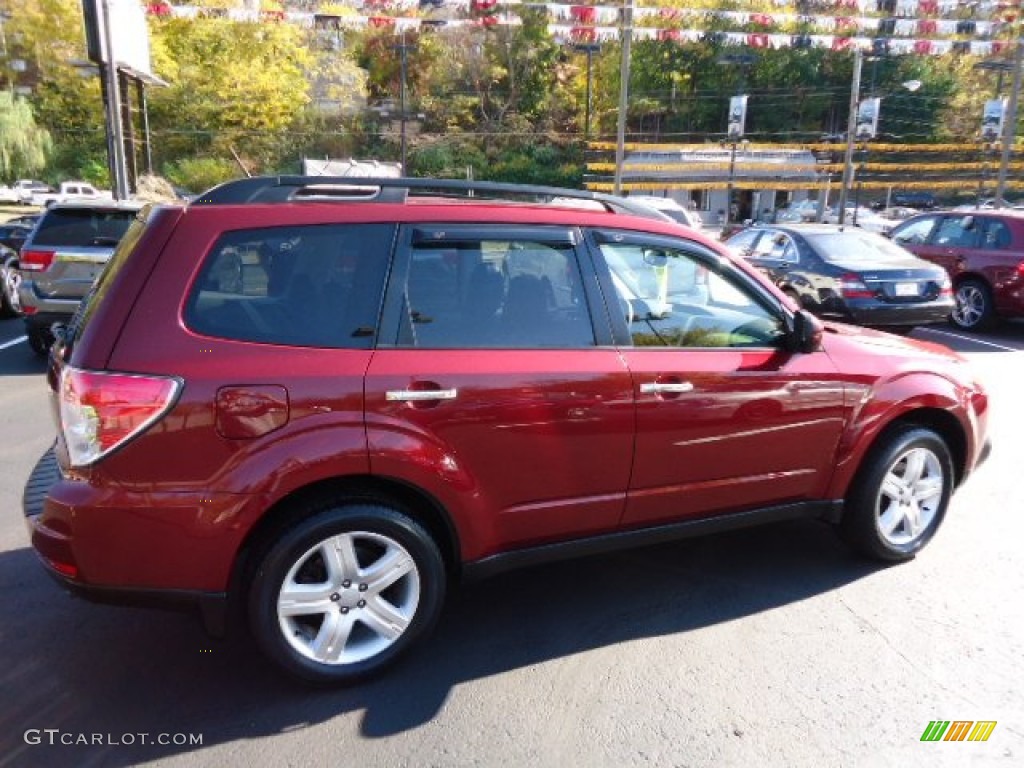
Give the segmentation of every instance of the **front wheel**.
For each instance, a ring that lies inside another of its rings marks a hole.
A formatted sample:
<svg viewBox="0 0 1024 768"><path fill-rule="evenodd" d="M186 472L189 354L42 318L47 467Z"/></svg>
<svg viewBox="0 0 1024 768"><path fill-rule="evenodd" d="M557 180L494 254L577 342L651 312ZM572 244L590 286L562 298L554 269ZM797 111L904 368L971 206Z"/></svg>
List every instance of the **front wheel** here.
<svg viewBox="0 0 1024 768"><path fill-rule="evenodd" d="M949 449L941 437L931 430L917 427L903 427L885 435L868 456L856 477L847 498L840 530L844 539L855 549L871 558L896 562L910 559L928 543L940 525L952 494L954 471Z"/></svg>
<svg viewBox="0 0 1024 768"><path fill-rule="evenodd" d="M249 596L250 622L256 640L265 653L288 672L310 682L343 684L357 681L384 669L430 629L439 615L445 591L445 570L437 545L415 520L390 507L363 504L328 508L304 520L272 543L259 563Z"/></svg>
<svg viewBox="0 0 1024 768"><path fill-rule="evenodd" d="M950 322L957 328L970 331L986 329L995 324L996 318L994 303L990 289L986 284L978 280L968 279L959 284L956 289L955 298L955 306L950 316Z"/></svg>

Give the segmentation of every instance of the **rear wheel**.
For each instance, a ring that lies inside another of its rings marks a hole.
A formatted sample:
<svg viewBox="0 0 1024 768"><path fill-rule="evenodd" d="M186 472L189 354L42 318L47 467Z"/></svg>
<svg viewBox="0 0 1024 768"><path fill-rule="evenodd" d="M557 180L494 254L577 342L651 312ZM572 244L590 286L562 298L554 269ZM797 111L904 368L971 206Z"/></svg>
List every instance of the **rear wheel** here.
<svg viewBox="0 0 1024 768"><path fill-rule="evenodd" d="M36 355L45 358L48 354L53 342L53 338L45 328L31 327L27 331L27 338L29 346Z"/></svg>
<svg viewBox="0 0 1024 768"><path fill-rule="evenodd" d="M980 280L968 279L959 284L956 289L955 298L956 303L950 317L951 323L956 327L963 330L982 330L990 327L995 324L996 315L991 291L987 285Z"/></svg>
<svg viewBox="0 0 1024 768"><path fill-rule="evenodd" d="M917 427L905 427L893 431L882 438L866 459L847 497L841 528L841 535L851 546L869 557L889 561L909 560L927 544L941 524L952 492L954 472L950 452L941 437L931 430Z"/></svg>
<svg viewBox="0 0 1024 768"><path fill-rule="evenodd" d="M438 546L417 522L397 510L383 506L362 504L325 509L295 526L270 545L259 564L249 594L250 621L256 640L265 653L288 672L312 683L350 683L374 674L393 662L431 628L439 615L445 590L445 572Z"/></svg>

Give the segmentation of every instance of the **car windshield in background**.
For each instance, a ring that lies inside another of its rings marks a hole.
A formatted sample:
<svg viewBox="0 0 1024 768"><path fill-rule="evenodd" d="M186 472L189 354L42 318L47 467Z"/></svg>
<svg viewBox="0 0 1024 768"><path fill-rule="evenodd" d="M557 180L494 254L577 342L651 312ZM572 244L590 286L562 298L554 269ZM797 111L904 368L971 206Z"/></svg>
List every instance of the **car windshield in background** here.
<svg viewBox="0 0 1024 768"><path fill-rule="evenodd" d="M137 210L106 210L84 207L80 209L72 208L53 209L42 220L33 239L33 246L114 246L120 241L137 214Z"/></svg>
<svg viewBox="0 0 1024 768"><path fill-rule="evenodd" d="M907 251L884 237L857 231L846 230L824 233L805 233L804 237L821 258L829 262L847 262L853 260L876 260L880 258L896 258L905 259L909 255Z"/></svg>

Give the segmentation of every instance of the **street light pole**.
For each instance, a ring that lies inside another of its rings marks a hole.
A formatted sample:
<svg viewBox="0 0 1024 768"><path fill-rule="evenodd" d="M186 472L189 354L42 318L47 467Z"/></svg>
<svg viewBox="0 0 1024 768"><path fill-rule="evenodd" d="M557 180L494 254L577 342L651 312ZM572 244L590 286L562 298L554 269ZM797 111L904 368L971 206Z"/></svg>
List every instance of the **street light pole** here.
<svg viewBox="0 0 1024 768"><path fill-rule="evenodd" d="M860 81L863 59L862 53L858 48L855 52L853 75L851 89L844 166L839 202L838 221L840 226L844 225L848 192L853 174L853 160L854 144L859 98Z"/></svg>

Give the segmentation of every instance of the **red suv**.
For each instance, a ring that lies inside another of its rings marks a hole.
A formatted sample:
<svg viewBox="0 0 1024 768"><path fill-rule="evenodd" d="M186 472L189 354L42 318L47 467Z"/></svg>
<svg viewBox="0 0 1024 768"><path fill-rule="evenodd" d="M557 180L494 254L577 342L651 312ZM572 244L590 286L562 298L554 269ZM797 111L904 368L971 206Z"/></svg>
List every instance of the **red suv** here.
<svg viewBox="0 0 1024 768"><path fill-rule="evenodd" d="M993 326L999 318L1024 317L1024 212L1012 210L989 210L961 211L924 214L909 219L893 229L890 236L896 242L916 255L946 268L953 281L956 305L950 317L952 324L964 330L979 330Z"/></svg>
<svg viewBox="0 0 1024 768"><path fill-rule="evenodd" d="M261 649L290 672L313 681L353 681L384 667L431 628L451 580L557 558L793 518L818 518L834 523L854 549L889 562L910 559L934 536L955 488L985 455L988 398L965 361L947 349L841 324L821 324L748 266L688 227L631 215L625 200L582 192L479 183L286 177L232 181L188 205L150 208L139 216L52 353L49 377L59 429L55 448L40 461L25 491L25 510L33 543L50 572L75 591L102 600L152 599L198 604L211 630L223 632L229 616L243 616ZM606 211L550 202L553 197L597 199Z"/></svg>

